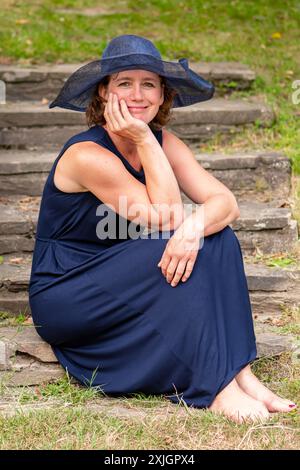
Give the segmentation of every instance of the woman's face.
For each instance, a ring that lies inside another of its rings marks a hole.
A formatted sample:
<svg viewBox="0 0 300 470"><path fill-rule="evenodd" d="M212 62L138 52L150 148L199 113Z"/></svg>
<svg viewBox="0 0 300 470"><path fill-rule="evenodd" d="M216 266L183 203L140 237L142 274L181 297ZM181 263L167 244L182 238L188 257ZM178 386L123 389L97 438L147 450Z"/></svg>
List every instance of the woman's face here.
<svg viewBox="0 0 300 470"><path fill-rule="evenodd" d="M108 94L111 92L117 95L119 102L122 97L125 101L129 110L133 117L140 119L147 123L151 121L156 115L160 107L164 101L163 87L160 82L160 78L158 74L145 70L129 70L116 73L111 76L107 88L103 87L99 91L100 95L106 100L108 99Z"/></svg>

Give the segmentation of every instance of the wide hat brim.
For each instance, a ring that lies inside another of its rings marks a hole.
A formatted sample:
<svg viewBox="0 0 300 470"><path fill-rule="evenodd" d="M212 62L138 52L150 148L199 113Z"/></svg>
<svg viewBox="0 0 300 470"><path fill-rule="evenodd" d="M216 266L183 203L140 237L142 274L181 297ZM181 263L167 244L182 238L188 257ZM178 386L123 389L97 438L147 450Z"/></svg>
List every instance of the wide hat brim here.
<svg viewBox="0 0 300 470"><path fill-rule="evenodd" d="M126 56L97 60L87 63L75 71L67 80L54 100L49 104L49 108L59 107L78 111L85 112L99 83L104 77L121 71L133 69L142 69L151 71L165 77L168 86L178 91L173 100L173 108L189 106L193 104L211 99L215 90L214 85L190 69L188 64L188 60L184 58L176 62L170 62L155 58L153 55L143 54L127 54Z"/></svg>

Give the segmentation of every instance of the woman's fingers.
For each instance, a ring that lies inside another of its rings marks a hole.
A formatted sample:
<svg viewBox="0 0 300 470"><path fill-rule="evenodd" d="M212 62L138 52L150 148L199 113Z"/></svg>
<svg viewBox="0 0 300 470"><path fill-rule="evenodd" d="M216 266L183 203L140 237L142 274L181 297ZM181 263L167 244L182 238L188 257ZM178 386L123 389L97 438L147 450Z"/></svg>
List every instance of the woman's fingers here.
<svg viewBox="0 0 300 470"><path fill-rule="evenodd" d="M124 125L124 121L123 117L120 112L119 107L119 105L117 95L112 94L114 93L109 93L108 100L106 104L105 113L104 115L106 120L107 120L111 128L111 130L115 131L120 130L121 126Z"/></svg>
<svg viewBox="0 0 300 470"><path fill-rule="evenodd" d="M110 130L113 130L114 127L111 119L110 113L108 111L108 100L105 107L104 116L106 121L108 125Z"/></svg>
<svg viewBox="0 0 300 470"><path fill-rule="evenodd" d="M166 273L166 281L170 283L174 275L175 271L177 267L178 261L179 260L174 257L173 257L170 262L167 268Z"/></svg>
<svg viewBox="0 0 300 470"><path fill-rule="evenodd" d="M171 284L172 287L175 287L178 283L182 276L185 270L186 264L186 260L182 260L178 263L175 274L172 279Z"/></svg>
<svg viewBox="0 0 300 470"><path fill-rule="evenodd" d="M170 256L168 260L165 258L161 259L158 265L161 269L163 274L169 284L170 282L174 288L180 280L184 283L190 276L193 270L194 265L195 263L196 257L195 255L194 259L190 259L186 260L183 259L178 262L178 259L173 256L172 260Z"/></svg>
<svg viewBox="0 0 300 470"><path fill-rule="evenodd" d="M119 125L118 121L116 117L116 114L114 109L115 105L113 101L113 97L111 92L109 95L108 104L108 111L111 121L113 125L113 130L119 130Z"/></svg>
<svg viewBox="0 0 300 470"><path fill-rule="evenodd" d="M105 105L104 114L105 119L108 124L110 129L112 130L113 128L113 123L111 117L110 107L111 103L110 94L109 95Z"/></svg>
<svg viewBox="0 0 300 470"><path fill-rule="evenodd" d="M112 96L112 111L115 118L118 124L119 128L122 128L126 122L121 112L118 97L117 95L113 93Z"/></svg>
<svg viewBox="0 0 300 470"><path fill-rule="evenodd" d="M117 94L109 93L108 98L105 109L104 116L106 120L109 124L112 131L118 133L126 138L131 139L134 143L138 143L143 138L152 132L151 131L147 124L142 121L142 120L134 118L131 114L127 106L126 101L122 99L119 103Z"/></svg>
<svg viewBox="0 0 300 470"><path fill-rule="evenodd" d="M166 270L171 259L171 257L164 254L164 256L161 260L159 264L159 265L161 268L162 273L166 278Z"/></svg>
<svg viewBox="0 0 300 470"><path fill-rule="evenodd" d="M181 280L184 282L189 278L193 270L194 264L195 264L196 256L194 260L190 259L188 261L186 265L185 271L183 276Z"/></svg>
<svg viewBox="0 0 300 470"><path fill-rule="evenodd" d="M121 98L120 103L121 110L125 119L128 120L131 118L132 118L132 116L129 111L125 101L126 100L122 99Z"/></svg>

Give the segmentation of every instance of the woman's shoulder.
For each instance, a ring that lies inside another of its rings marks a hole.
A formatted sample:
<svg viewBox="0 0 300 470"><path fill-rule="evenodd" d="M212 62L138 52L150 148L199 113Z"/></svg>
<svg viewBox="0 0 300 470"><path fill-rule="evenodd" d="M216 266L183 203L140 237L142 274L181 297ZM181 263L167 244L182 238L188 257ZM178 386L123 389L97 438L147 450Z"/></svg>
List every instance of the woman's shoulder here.
<svg viewBox="0 0 300 470"><path fill-rule="evenodd" d="M161 130L162 130L162 134L165 136L171 136L176 137L178 138L175 133L170 131L163 127Z"/></svg>
<svg viewBox="0 0 300 470"><path fill-rule="evenodd" d="M168 130L164 128L162 130L162 143L163 149L167 150L171 153L176 152L176 147L179 143L183 143L183 141L173 133Z"/></svg>
<svg viewBox="0 0 300 470"><path fill-rule="evenodd" d="M162 128L162 140L171 144L172 143L176 144L176 142L181 141L181 142L183 141L172 132L164 128Z"/></svg>
<svg viewBox="0 0 300 470"><path fill-rule="evenodd" d="M70 192L85 192L88 190L76 181L77 165L77 158L78 154L92 153L90 151L98 151L102 148L99 145L103 137L103 133L100 128L96 133L94 128L90 128L71 137L65 144L56 165L55 165L53 178L54 186L63 192L69 193Z"/></svg>

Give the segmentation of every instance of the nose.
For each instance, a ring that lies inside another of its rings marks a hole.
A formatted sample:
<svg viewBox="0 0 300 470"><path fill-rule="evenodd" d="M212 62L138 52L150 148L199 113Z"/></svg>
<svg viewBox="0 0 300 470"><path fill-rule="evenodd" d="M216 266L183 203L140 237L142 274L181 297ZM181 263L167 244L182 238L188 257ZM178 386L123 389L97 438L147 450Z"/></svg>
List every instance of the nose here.
<svg viewBox="0 0 300 470"><path fill-rule="evenodd" d="M134 84L132 88L131 97L131 99L134 99L136 101L142 101L143 99L143 95L142 86L138 84Z"/></svg>

